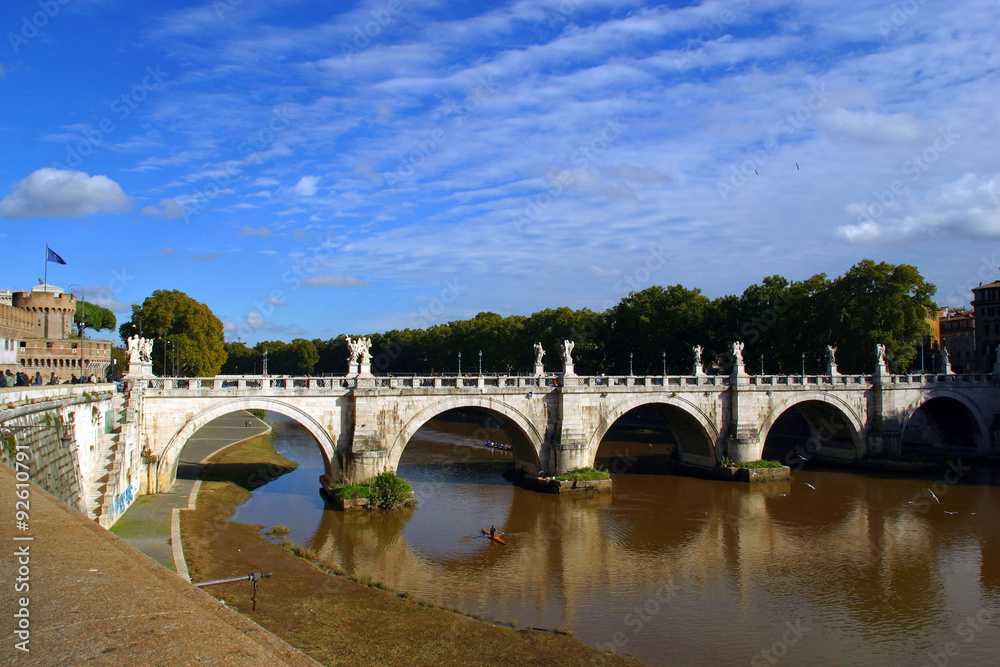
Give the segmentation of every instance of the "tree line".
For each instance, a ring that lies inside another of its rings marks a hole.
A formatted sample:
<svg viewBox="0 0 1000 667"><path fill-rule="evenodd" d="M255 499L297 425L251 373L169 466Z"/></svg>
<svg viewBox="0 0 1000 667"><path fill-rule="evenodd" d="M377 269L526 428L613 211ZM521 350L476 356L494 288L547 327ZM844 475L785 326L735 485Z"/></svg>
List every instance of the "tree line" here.
<svg viewBox="0 0 1000 667"><path fill-rule="evenodd" d="M749 372L778 374L821 373L826 369L825 345L837 347L836 357L841 373L872 373L877 343L886 345L888 365L895 373L912 369L926 328L925 320L936 290L913 266L863 260L834 280L821 273L797 282L775 275L745 289L743 293L711 299L683 285L655 286L630 294L605 312L563 308L546 309L527 316L481 312L473 318L417 329L406 329L367 334L372 340L372 369L377 375L457 373L460 353L463 374L478 374L481 354L483 373L528 373L534 368L534 342L540 342L546 352L543 362L548 371L561 371L560 343L564 340L574 340L573 357L577 374L686 374L692 371L692 346L701 345L706 372L726 374L732 370L731 344L744 341L743 355ZM211 345L214 351L197 352L193 333L167 333L180 341L176 350L213 360L209 363L184 363L182 375L249 374L262 372L263 353L267 349L269 374L296 375L344 374L347 368L347 335L324 340L264 341L253 346L223 341L220 322L198 345ZM148 301L133 310L133 319L122 325L122 336L136 329L133 320L165 312ZM154 348L154 373L158 362Z"/></svg>

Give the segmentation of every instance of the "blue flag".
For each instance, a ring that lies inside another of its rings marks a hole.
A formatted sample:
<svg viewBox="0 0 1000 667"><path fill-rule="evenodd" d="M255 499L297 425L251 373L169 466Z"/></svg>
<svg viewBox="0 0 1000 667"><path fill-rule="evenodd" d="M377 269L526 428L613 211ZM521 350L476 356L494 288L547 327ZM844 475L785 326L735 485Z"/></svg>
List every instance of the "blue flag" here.
<svg viewBox="0 0 1000 667"><path fill-rule="evenodd" d="M56 253L47 246L47 262L53 262L65 265L67 262Z"/></svg>

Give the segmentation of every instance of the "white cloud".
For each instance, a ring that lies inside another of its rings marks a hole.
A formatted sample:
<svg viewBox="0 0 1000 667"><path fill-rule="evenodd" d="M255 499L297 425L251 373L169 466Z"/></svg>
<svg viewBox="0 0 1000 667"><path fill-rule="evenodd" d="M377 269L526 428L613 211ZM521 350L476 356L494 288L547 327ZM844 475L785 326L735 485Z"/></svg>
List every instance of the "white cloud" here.
<svg viewBox="0 0 1000 667"><path fill-rule="evenodd" d="M161 217L168 219L174 219L182 217L185 213L186 209L178 204L176 200L172 199L164 199L159 202L159 208L152 206L147 206L141 209L141 213L148 216Z"/></svg>
<svg viewBox="0 0 1000 667"><path fill-rule="evenodd" d="M592 265L587 268L592 274L600 278L616 278L621 276L621 271L614 269L608 270L596 265Z"/></svg>
<svg viewBox="0 0 1000 667"><path fill-rule="evenodd" d="M342 276L334 274L313 276L303 279L302 284L310 286L325 286L344 288L363 287L367 287L368 283L359 279L347 276Z"/></svg>
<svg viewBox="0 0 1000 667"><path fill-rule="evenodd" d="M238 236L253 236L268 237L273 236L273 231L266 227L267 226L253 227L245 224L244 227L238 231Z"/></svg>
<svg viewBox="0 0 1000 667"><path fill-rule="evenodd" d="M671 179L667 176L649 167L634 167L628 164L624 164L618 167L601 169L601 173L610 178L628 181L633 183L642 184L652 184L669 182Z"/></svg>
<svg viewBox="0 0 1000 667"><path fill-rule="evenodd" d="M11 193L0 202L0 216L11 219L24 219L40 217L83 217L97 212L122 213L132 208L132 202L117 183L103 175L90 176L83 172L57 169L46 167L37 170L14 185Z"/></svg>
<svg viewBox="0 0 1000 667"><path fill-rule="evenodd" d="M879 145L888 144L909 143L928 139L933 136L934 130L927 124L919 120L909 113L880 114L872 111L856 112L841 107L827 111L823 109L814 115L815 124L830 133L865 143Z"/></svg>
<svg viewBox="0 0 1000 667"><path fill-rule="evenodd" d="M912 242L934 237L954 239L1000 239L1000 173L985 179L969 172L957 180L935 189L914 201L884 209L868 203L852 203L847 207L848 213L858 218L856 224L837 227L835 233L846 241L858 243Z"/></svg>
<svg viewBox="0 0 1000 667"><path fill-rule="evenodd" d="M318 176L303 176L293 188L293 192L298 195L307 197L315 195L317 191L317 185L320 179Z"/></svg>

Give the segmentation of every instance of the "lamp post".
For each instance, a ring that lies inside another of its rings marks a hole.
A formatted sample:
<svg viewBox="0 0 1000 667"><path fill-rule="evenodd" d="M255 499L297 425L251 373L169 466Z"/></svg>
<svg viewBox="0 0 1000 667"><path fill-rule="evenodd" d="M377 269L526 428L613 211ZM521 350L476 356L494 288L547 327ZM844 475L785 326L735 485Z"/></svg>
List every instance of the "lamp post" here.
<svg viewBox="0 0 1000 667"><path fill-rule="evenodd" d="M461 376L461 359L462 355L461 352L458 352L458 375Z"/></svg>
<svg viewBox="0 0 1000 667"><path fill-rule="evenodd" d="M801 356L802 360L802 376L804 379L805 375L805 358L806 354L803 352Z"/></svg>
<svg viewBox="0 0 1000 667"><path fill-rule="evenodd" d="M633 374L633 352L630 352L630 369L629 376L631 377Z"/></svg>
<svg viewBox="0 0 1000 667"><path fill-rule="evenodd" d="M479 355L479 375L482 376L482 350L479 350L478 357Z"/></svg>
<svg viewBox="0 0 1000 667"><path fill-rule="evenodd" d="M760 356L761 364L761 373L762 377L765 373L764 372L764 355L762 352Z"/></svg>
<svg viewBox="0 0 1000 667"><path fill-rule="evenodd" d="M663 370L663 375L665 378L666 374L666 352L664 351L662 352Z"/></svg>

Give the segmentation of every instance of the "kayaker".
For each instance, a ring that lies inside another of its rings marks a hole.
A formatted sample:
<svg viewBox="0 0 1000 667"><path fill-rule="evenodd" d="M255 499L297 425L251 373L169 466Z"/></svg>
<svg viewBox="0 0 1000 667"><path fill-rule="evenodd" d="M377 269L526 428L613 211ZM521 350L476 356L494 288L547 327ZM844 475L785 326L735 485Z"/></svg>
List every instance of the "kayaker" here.
<svg viewBox="0 0 1000 667"><path fill-rule="evenodd" d="M490 530L490 535L491 539L495 538L496 536L496 530L495 528L492 524Z"/></svg>

